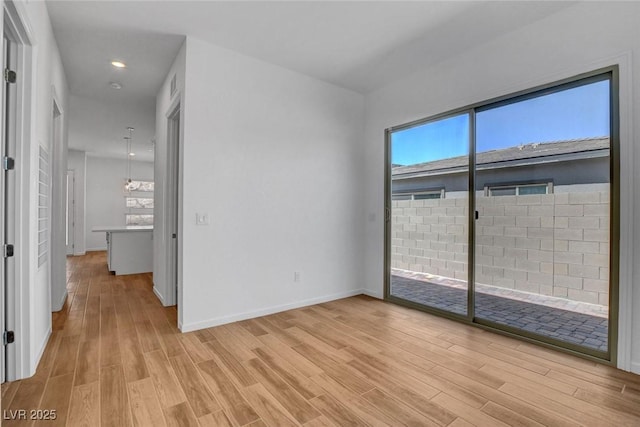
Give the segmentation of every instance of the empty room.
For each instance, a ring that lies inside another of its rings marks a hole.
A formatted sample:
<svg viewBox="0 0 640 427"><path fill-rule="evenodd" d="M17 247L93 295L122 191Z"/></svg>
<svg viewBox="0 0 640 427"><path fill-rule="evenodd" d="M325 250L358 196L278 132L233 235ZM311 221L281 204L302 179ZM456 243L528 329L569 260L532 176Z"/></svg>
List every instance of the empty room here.
<svg viewBox="0 0 640 427"><path fill-rule="evenodd" d="M65 1L4 0L3 41L1 219L2 426L403 426L640 426L640 227L634 223L640 212L640 123L635 118L640 108L640 3L607 1Z"/></svg>

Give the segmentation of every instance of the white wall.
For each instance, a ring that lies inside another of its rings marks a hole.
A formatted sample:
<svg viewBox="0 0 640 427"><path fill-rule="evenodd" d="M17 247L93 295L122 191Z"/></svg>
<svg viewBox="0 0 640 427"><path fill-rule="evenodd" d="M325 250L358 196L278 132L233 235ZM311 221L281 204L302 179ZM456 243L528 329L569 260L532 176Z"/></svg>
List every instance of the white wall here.
<svg viewBox="0 0 640 427"><path fill-rule="evenodd" d="M178 53L157 96L156 103L156 140L154 173L155 181L154 204L153 261L153 273L154 291L164 305L171 305L175 302L170 298L169 287L167 280L171 243L168 233L168 217L164 214L167 207L167 189L165 184L167 180L167 115L179 104L183 104L184 98L184 87L186 52L186 42ZM172 97L170 92L171 79L176 76L176 88ZM181 111L181 122L184 123L182 109Z"/></svg>
<svg viewBox="0 0 640 427"><path fill-rule="evenodd" d="M360 293L363 282L361 266L361 170L363 118L363 97L353 92L188 37L186 52L183 163L182 269L183 305L179 313L182 330L192 330L298 306ZM195 226L196 213L208 213L210 220L209 226ZM294 270L301 273L301 282L293 283Z"/></svg>
<svg viewBox="0 0 640 427"><path fill-rule="evenodd" d="M86 251L86 242L85 213L86 205L85 201L86 191L86 185L85 181L86 171L86 154L84 151L72 150L68 150L68 170L74 171L74 202L74 216L73 239L73 247L74 255L83 255Z"/></svg>
<svg viewBox="0 0 640 427"><path fill-rule="evenodd" d="M86 234L86 251L107 250L105 232L91 232L92 228L98 226L108 226L125 225L125 215L129 210L125 205L124 183L127 176L127 160L87 156L86 169L86 208L85 212ZM131 179L148 180L153 180L153 162L131 161Z"/></svg>
<svg viewBox="0 0 640 427"><path fill-rule="evenodd" d="M52 162L52 183L51 206L52 220L65 218L63 214L66 186L62 185L66 169L66 158L68 111L68 88L58 48L50 24L47 10L44 4L30 3L26 5L31 17L37 43L35 47L37 73L36 78L36 108L35 115L36 127L35 142L49 146ZM35 370L40 355L44 350L51 328L51 311L57 309L66 292L64 221L51 223L50 265L37 266L37 259L33 265L33 271L37 271L33 297L33 304L34 321L32 325L32 370ZM61 126L61 145L52 147L52 102L55 96L62 113ZM34 248L37 248L37 233L34 232ZM33 218L37 218L37 210L34 205ZM34 147L33 155L37 159L37 147ZM32 184L36 184L35 176ZM50 269L50 274L45 270Z"/></svg>
<svg viewBox="0 0 640 427"><path fill-rule="evenodd" d="M367 212L376 215L377 221L366 224L365 239L363 243L365 282L369 293L382 296L383 274L384 138L385 128L478 102L616 63L621 66L621 121L622 177L621 276L620 283L622 314L630 314L631 308L627 303L633 301L633 328L623 315L620 324L619 367L640 372L640 263L636 262L640 249L640 227L633 227L633 212L640 212L640 184L640 168L632 169L633 163L640 164L640 151L632 135L640 135L640 121L632 122L632 110L640 110L640 85L631 83L640 81L640 28L637 24L640 8L639 3L586 2L568 8L554 15L475 48L431 68L420 71L407 78L372 93L367 98L366 140L364 180Z"/></svg>

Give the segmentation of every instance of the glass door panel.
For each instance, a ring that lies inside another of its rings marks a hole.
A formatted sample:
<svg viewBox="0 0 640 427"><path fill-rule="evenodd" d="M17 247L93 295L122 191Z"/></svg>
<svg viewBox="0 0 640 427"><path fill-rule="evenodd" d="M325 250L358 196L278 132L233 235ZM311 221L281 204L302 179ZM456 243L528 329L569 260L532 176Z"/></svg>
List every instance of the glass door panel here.
<svg viewBox="0 0 640 427"><path fill-rule="evenodd" d="M567 88L479 109L476 114L475 201L478 218L475 224L475 320L534 337L542 337L568 347L593 352L608 352L611 175L610 140L610 80L606 77L575 84Z"/></svg>
<svg viewBox="0 0 640 427"><path fill-rule="evenodd" d="M465 113L417 125L392 132L390 136L391 188L390 282L389 293L391 297L434 309L466 316L468 308L469 170L470 123L469 114Z"/></svg>

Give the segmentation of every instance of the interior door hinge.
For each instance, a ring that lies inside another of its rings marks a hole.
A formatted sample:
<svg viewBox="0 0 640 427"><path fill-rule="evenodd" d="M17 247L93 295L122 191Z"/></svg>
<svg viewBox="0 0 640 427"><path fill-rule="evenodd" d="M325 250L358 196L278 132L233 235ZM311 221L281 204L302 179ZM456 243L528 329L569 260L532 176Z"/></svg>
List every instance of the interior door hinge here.
<svg viewBox="0 0 640 427"><path fill-rule="evenodd" d="M7 244L3 245L3 256L4 258L13 257L14 255L14 245L12 244Z"/></svg>
<svg viewBox="0 0 640 427"><path fill-rule="evenodd" d="M15 161L12 157L4 156L2 159L2 167L5 171L12 170L15 168Z"/></svg>
<svg viewBox="0 0 640 427"><path fill-rule="evenodd" d="M3 345L14 343L15 339L15 336L14 331L4 331L2 341L3 341Z"/></svg>
<svg viewBox="0 0 640 427"><path fill-rule="evenodd" d="M4 72L4 76L5 82L10 83L15 83L17 78L17 75L15 71L5 68Z"/></svg>

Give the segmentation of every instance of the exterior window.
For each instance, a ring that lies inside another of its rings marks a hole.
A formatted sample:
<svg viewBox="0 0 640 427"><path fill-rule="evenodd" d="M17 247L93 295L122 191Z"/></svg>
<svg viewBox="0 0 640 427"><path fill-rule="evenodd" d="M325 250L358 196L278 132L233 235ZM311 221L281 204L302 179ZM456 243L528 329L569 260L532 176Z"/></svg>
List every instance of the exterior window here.
<svg viewBox="0 0 640 427"><path fill-rule="evenodd" d="M550 194L551 184L523 184L521 185L493 186L485 187L485 194L489 196L502 196L523 195L527 195Z"/></svg>
<svg viewBox="0 0 640 427"><path fill-rule="evenodd" d="M126 214L126 225L153 225L153 221L154 215L152 214Z"/></svg>
<svg viewBox="0 0 640 427"><path fill-rule="evenodd" d="M128 185L128 192L153 192L154 190L154 182L152 181L132 180Z"/></svg>
<svg viewBox="0 0 640 427"><path fill-rule="evenodd" d="M403 200L419 200L436 199L440 199L444 198L445 189L440 190L426 191L411 193L396 193L392 195L392 200L396 201Z"/></svg>
<svg viewBox="0 0 640 427"><path fill-rule="evenodd" d="M143 209L154 209L154 198L134 197L125 197L126 208Z"/></svg>
<svg viewBox="0 0 640 427"><path fill-rule="evenodd" d="M430 192L428 193L418 193L413 195L413 200L438 199L442 198L441 192Z"/></svg>
<svg viewBox="0 0 640 427"><path fill-rule="evenodd" d="M128 185L125 194L125 206L127 210L125 214L125 225L153 225L153 217L154 201L153 197L154 185L154 181L132 180Z"/></svg>

